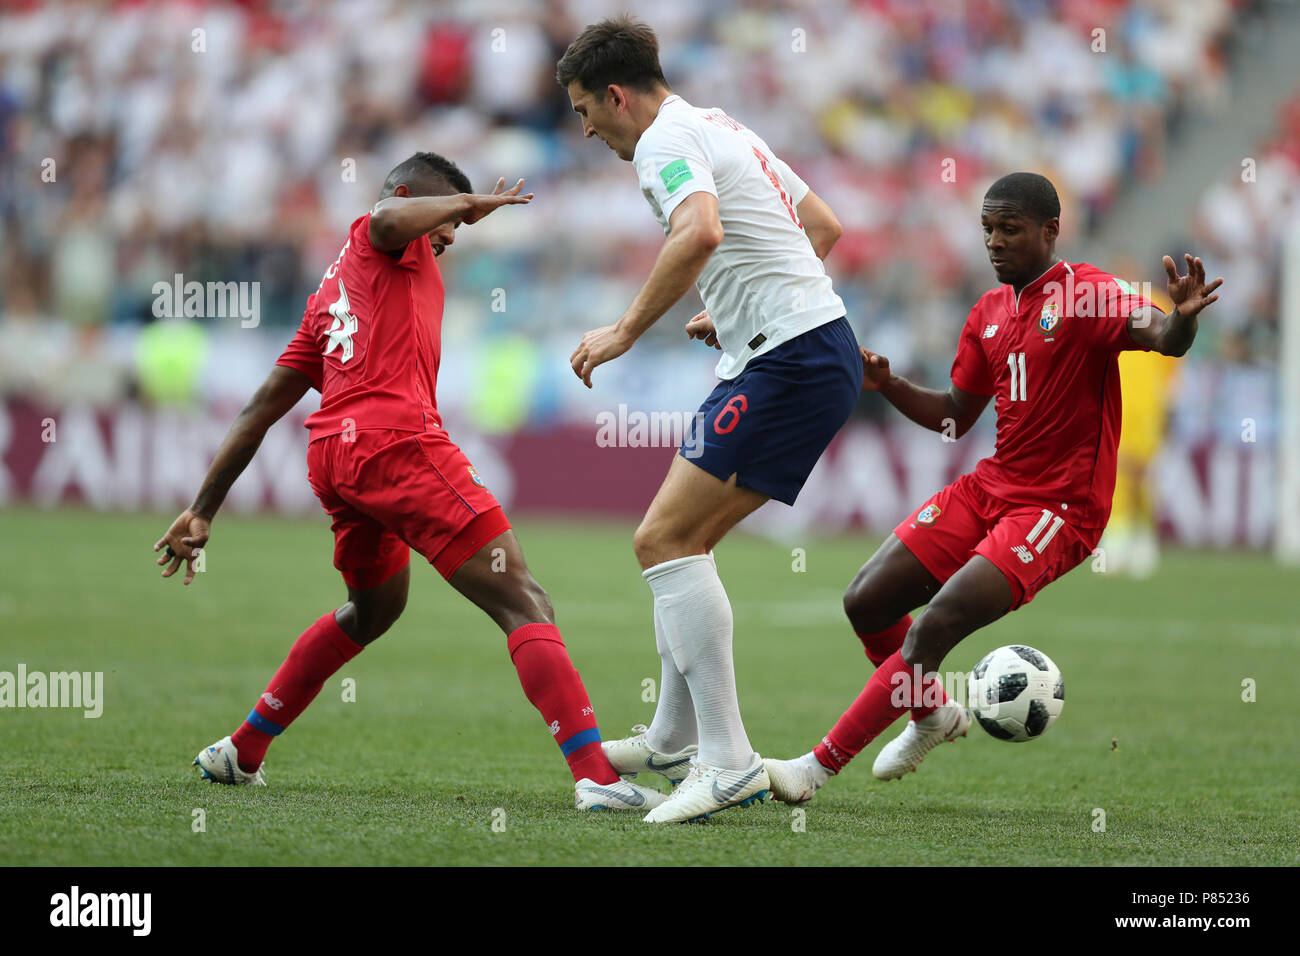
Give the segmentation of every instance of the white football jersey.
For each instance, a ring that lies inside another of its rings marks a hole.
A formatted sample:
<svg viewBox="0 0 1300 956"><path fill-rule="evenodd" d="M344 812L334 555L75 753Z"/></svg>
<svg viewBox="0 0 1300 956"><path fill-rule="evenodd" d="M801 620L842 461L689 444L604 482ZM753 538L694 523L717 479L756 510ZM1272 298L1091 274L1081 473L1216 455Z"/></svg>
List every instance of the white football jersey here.
<svg viewBox="0 0 1300 956"><path fill-rule="evenodd" d="M810 188L751 131L716 108L695 108L675 94L662 103L657 118L641 136L633 158L642 190L666 234L672 213L687 196L703 190L717 197L724 237L697 279L697 288L713 320L723 353L716 370L719 379L734 379L750 360L801 334L845 315L844 307L800 223L796 209Z"/></svg>

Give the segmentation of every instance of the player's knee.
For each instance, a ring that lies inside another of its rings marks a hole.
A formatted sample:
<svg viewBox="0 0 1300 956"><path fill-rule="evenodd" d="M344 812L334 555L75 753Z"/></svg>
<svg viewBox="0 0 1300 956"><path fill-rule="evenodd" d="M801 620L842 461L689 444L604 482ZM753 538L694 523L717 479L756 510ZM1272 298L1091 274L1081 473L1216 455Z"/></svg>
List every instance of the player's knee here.
<svg viewBox="0 0 1300 956"><path fill-rule="evenodd" d="M909 629L901 650L903 660L910 665L918 663L937 667L938 662L965 636L965 627L960 610L946 603L936 602L930 604Z"/></svg>
<svg viewBox="0 0 1300 956"><path fill-rule="evenodd" d="M405 609L408 594L404 591L388 594L378 598L356 602L356 621L359 634L359 643L368 644L387 632L398 619Z"/></svg>
<svg viewBox="0 0 1300 956"><path fill-rule="evenodd" d="M644 519L633 536L633 549L640 566L645 570L673 559L691 555L705 553L711 550L716 541L705 528L695 528L687 531L673 526L667 522Z"/></svg>
<svg viewBox="0 0 1300 956"><path fill-rule="evenodd" d="M869 609L868 591L862 574L860 572L847 587L843 596L843 606L845 614L859 631L859 620L866 615Z"/></svg>
<svg viewBox="0 0 1300 956"><path fill-rule="evenodd" d="M871 577L864 571L860 571L846 589L843 599L843 606L847 617L858 634L870 634L888 627L898 619L899 615L890 615L885 607Z"/></svg>
<svg viewBox="0 0 1300 956"><path fill-rule="evenodd" d="M657 525L653 524L647 520L643 520L635 531L633 538L633 547L635 555L643 570L662 562L660 556L663 552L664 540L664 535Z"/></svg>

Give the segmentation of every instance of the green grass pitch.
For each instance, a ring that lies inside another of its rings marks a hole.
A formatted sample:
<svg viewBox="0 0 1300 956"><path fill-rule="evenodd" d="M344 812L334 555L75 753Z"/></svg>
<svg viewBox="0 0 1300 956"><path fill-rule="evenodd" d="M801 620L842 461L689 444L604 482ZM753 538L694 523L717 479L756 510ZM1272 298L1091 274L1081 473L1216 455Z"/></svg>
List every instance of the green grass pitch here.
<svg viewBox="0 0 1300 956"><path fill-rule="evenodd" d="M150 548L172 517L11 510L0 513L0 671L104 671L104 713L96 720L69 710L0 709L0 863L21 865L444 864L926 864L1243 865L1300 863L1300 811L1295 800L1300 732L1289 683L1298 677L1294 574L1261 555L1169 553L1157 579L1140 583L1077 569L1022 610L966 640L944 666L966 671L993 646L1023 641L1051 654L1066 676L1064 715L1042 740L1005 744L974 728L968 738L935 750L916 774L885 784L869 774L879 740L799 814L777 803L723 812L704 825L651 828L631 814L575 812L566 768L544 726L521 692L499 631L416 557L409 608L394 629L341 671L267 755L268 788L224 788L199 781L193 754L238 726L299 632L343 599L325 520L220 517L204 571L190 588L158 579ZM855 695L871 671L839 608L842 588L876 542L850 537L779 544L737 534L717 549L718 565L735 609L737 677L747 730L763 755L788 757L809 750ZM631 526L527 520L517 528L532 570L551 594L562 630L608 738L652 717L642 680L658 677L648 594L631 553ZM806 572L791 570L795 545L806 550ZM343 701L343 677L355 679L356 702ZM1256 702L1242 702L1246 678L1256 681ZM204 810L205 832L194 832L195 809Z"/></svg>

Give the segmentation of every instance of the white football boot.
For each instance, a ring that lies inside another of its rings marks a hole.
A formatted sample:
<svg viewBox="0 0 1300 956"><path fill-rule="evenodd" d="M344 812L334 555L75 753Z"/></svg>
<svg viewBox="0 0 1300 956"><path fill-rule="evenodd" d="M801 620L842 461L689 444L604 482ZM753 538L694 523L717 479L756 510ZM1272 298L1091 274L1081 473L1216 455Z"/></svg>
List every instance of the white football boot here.
<svg viewBox="0 0 1300 956"><path fill-rule="evenodd" d="M697 753L698 745L690 745L677 753L666 754L653 750L645 740L648 727L639 724L632 727L633 736L617 740L603 741L601 746L606 757L619 775L632 775L648 771L663 775L674 785L679 784L690 772L691 758Z"/></svg>
<svg viewBox="0 0 1300 956"><path fill-rule="evenodd" d="M667 795L655 790L637 785L622 779L610 784L598 784L587 777L575 783L575 808L579 810L633 810L642 811L655 808L667 799Z"/></svg>
<svg viewBox="0 0 1300 956"><path fill-rule="evenodd" d="M772 797L786 803L796 805L809 802L817 791L834 775L820 763L813 752L788 760L766 759L764 763L769 776Z"/></svg>
<svg viewBox="0 0 1300 956"><path fill-rule="evenodd" d="M246 773L239 768L237 750L229 735L205 749L194 759L193 764L199 766L202 772L202 778L217 783L233 785L267 786L261 765L255 773Z"/></svg>
<svg viewBox="0 0 1300 956"><path fill-rule="evenodd" d="M734 806L747 806L757 801L761 801L769 794L770 782L762 758L755 753L746 769L730 770L706 765L693 760L690 772L679 786L657 807L644 817L644 822L655 823L684 822L707 819L712 813Z"/></svg>
<svg viewBox="0 0 1300 956"><path fill-rule="evenodd" d="M971 723L970 711L955 699L950 698L929 716L916 720L909 720L904 731L881 750L873 764L872 771L876 778L884 780L897 779L915 770L928 752L939 743L966 736Z"/></svg>

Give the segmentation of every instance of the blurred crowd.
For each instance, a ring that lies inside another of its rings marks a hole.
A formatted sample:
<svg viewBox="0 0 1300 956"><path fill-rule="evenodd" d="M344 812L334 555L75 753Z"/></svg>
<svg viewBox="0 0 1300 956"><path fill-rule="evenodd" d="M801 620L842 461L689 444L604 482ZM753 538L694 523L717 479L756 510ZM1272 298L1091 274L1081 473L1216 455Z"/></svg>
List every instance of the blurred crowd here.
<svg viewBox="0 0 1300 956"><path fill-rule="evenodd" d="M1247 0L715 0L443 0L352 0L336 3L11 2L0 17L0 324L0 389L62 401L111 402L129 394L166 402L239 401L259 382L342 243L348 223L370 207L389 168L419 148L455 158L479 189L524 175L538 200L463 230L442 263L448 295L440 405L475 407L489 429L582 412L593 400L569 378L565 359L584 330L616 319L633 296L663 239L627 165L587 141L554 74L555 61L585 24L627 8L657 29L668 82L691 103L719 106L760 133L836 210L846 230L829 266L859 334L903 371L944 382L959 326L972 302L993 283L978 224L979 196L993 177L1018 168L1050 175L1064 199L1063 246L1096 230L1121 191L1162 175L1168 130L1191 101L1200 110L1226 108L1226 74ZM1276 332L1278 203L1296 204L1300 107L1292 106L1282 136L1259 161L1277 165L1286 196L1237 182L1215 185L1203 199L1197 235L1231 274L1240 322L1214 345L1225 361L1266 366ZM686 344L679 326L695 310L688 300L660 323L625 380L642 402L674 407L662 392L683 379L707 386L711 364ZM155 284L179 274L187 281L260 282L260 315L255 329L231 318L157 319Z"/></svg>
<svg viewBox="0 0 1300 956"><path fill-rule="evenodd" d="M1241 432L1245 419L1258 423L1258 441L1270 441L1277 436L1277 357L1279 353L1279 324L1287 241L1300 242L1300 96L1299 92L1278 110L1274 136L1243 160L1240 171L1213 184L1199 203L1193 231L1195 245L1216 273L1227 277L1211 321L1201 324L1217 360L1190 363L1182 373L1173 427L1180 432L1195 435L1209 428L1225 438ZM1270 409L1261 421L1258 409Z"/></svg>

